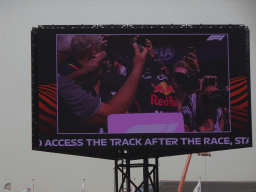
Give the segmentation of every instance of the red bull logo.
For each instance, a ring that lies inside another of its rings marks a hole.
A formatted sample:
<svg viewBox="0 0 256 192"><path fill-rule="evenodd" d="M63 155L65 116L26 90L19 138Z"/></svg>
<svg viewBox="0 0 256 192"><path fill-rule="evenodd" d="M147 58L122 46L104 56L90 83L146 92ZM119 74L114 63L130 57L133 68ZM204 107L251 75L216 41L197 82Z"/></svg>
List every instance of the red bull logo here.
<svg viewBox="0 0 256 192"><path fill-rule="evenodd" d="M159 84L155 86L154 84L151 84L155 90L154 89L155 94L157 92L163 93L165 95L170 95L168 94L176 92L174 91L172 86L170 85L169 87L166 82L163 82L159 83Z"/></svg>
<svg viewBox="0 0 256 192"><path fill-rule="evenodd" d="M161 93L165 95L165 98L160 98L156 95L155 94L151 94L151 105L162 106L178 107L177 106L177 101L175 96L169 96L170 93L174 93L175 92L172 87L173 86L168 86L166 82L162 82L155 86L153 85L155 84L150 84L155 88L154 93L158 93L157 92Z"/></svg>
<svg viewBox="0 0 256 192"><path fill-rule="evenodd" d="M155 94L151 94L151 105L162 106L166 106L166 107L170 106L171 107L177 107L177 100L175 96L174 97L170 96L166 96L166 98L164 99L160 98L156 95Z"/></svg>

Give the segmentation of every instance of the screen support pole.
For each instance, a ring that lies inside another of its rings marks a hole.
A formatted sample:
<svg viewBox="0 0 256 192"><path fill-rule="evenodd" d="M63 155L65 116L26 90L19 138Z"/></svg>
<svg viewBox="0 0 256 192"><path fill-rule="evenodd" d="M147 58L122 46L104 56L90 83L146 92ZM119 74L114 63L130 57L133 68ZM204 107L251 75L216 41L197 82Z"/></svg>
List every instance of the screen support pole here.
<svg viewBox="0 0 256 192"><path fill-rule="evenodd" d="M148 180L149 180L148 165L148 158L144 158L143 161L144 162L143 165L143 173L144 187L144 192L148 192L149 186Z"/></svg>
<svg viewBox="0 0 256 192"><path fill-rule="evenodd" d="M114 178L115 176L115 187L114 185L115 189L114 192L118 192L118 159L115 159L115 168L114 166L115 174Z"/></svg>
<svg viewBox="0 0 256 192"><path fill-rule="evenodd" d="M121 158L116 158L115 161L115 177L114 175L115 183L115 192L149 192L149 189L154 192L159 192L159 183L158 162L158 157L155 157L155 161L154 165L149 163L149 158L147 157L143 158L143 163L139 163L131 164L131 161L128 154L127 153ZM137 185L132 181L131 176L131 168L142 168L143 170L143 178L142 182L138 185ZM118 175L119 171L121 174L122 181L119 185L118 180Z"/></svg>

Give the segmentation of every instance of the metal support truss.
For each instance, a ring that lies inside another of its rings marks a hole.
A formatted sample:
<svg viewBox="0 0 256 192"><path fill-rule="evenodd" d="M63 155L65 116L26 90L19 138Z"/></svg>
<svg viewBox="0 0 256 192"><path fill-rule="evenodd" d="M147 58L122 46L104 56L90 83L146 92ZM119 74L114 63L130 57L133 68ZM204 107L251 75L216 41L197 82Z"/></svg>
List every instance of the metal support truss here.
<svg viewBox="0 0 256 192"><path fill-rule="evenodd" d="M159 185L158 164L158 157L155 158L155 164L150 164L148 163L148 159L147 157L143 159L143 163L141 164L130 164L130 159L126 158L126 159L116 159L115 162L115 192L130 192L131 190L131 185L133 186L135 190L133 191L138 192L149 192L149 186L150 184L153 191L151 192L159 192ZM138 186L131 180L130 175L130 168L143 168L143 181ZM122 178L120 186L118 184L118 172L120 172L122 176ZM121 160L120 164L117 163ZM141 189L143 185L143 190L141 190ZM126 187L125 185L126 182Z"/></svg>

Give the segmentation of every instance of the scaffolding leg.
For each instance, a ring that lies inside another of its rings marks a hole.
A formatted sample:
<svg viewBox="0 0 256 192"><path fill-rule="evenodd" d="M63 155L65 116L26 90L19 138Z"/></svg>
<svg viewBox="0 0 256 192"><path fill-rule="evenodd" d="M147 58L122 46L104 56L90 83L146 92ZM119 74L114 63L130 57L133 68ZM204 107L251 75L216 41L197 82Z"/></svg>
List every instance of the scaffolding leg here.
<svg viewBox="0 0 256 192"><path fill-rule="evenodd" d="M159 172L158 166L159 168L158 161L158 157L155 158L156 172L155 170L156 179L155 184L156 188L156 192L159 192L159 174L158 170Z"/></svg>
<svg viewBox="0 0 256 192"><path fill-rule="evenodd" d="M127 173L127 192L130 192L131 191L130 186L131 181L130 183L131 180L130 175L130 160L128 157L126 160L126 165L127 165L126 169Z"/></svg>
<svg viewBox="0 0 256 192"><path fill-rule="evenodd" d="M149 188L148 181L148 158L144 158L143 169L143 173L144 187L144 192L148 192Z"/></svg>
<svg viewBox="0 0 256 192"><path fill-rule="evenodd" d="M115 192L118 192L118 159L115 159Z"/></svg>
<svg viewBox="0 0 256 192"><path fill-rule="evenodd" d="M130 192L131 190L131 185L135 188L134 192L149 192L149 180L152 187L153 191L154 192L159 192L158 163L158 157L155 158L155 164L149 164L149 162L148 158L144 158L142 164L132 164L131 165L130 160L127 156L125 159L119 159L122 163L118 164L118 160L117 158L115 161L115 192L125 192L123 191ZM143 181L138 186L131 180L131 176L130 172L131 172L130 168L143 168ZM121 172L122 180L122 181L119 187L118 180L118 172ZM149 173L149 168L153 168L152 169ZM142 189L143 186L143 191Z"/></svg>

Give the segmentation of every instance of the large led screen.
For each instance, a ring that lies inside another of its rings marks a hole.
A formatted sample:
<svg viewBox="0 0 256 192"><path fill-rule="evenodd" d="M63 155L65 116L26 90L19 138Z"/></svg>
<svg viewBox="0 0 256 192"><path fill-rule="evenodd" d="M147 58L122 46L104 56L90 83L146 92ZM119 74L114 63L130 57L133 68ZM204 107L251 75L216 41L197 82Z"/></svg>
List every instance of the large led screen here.
<svg viewBox="0 0 256 192"><path fill-rule="evenodd" d="M163 149L163 156L203 151L248 147L252 145L251 134L249 54L248 29L243 26L231 27L197 28L188 28L128 29L106 29L102 28L88 29L73 29L47 28L41 27L32 30L32 64L33 108L33 146L38 150L93 156L90 152L101 154L102 158L115 158L118 149L129 149L131 154L134 149L134 159L139 151L154 149L160 157Z"/></svg>

